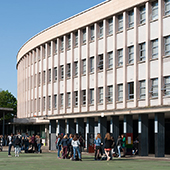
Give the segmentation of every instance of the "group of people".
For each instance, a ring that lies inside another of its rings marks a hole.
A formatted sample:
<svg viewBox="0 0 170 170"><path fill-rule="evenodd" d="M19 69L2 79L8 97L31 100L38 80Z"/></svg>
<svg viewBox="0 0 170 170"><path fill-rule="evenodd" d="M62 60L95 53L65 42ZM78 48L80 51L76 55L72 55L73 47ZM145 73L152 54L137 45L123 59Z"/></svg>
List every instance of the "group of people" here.
<svg viewBox="0 0 170 170"><path fill-rule="evenodd" d="M80 136L77 134L70 134L69 137L66 135L60 134L57 138L55 144L56 142L56 147L58 150L58 158L61 159L70 159L74 161L74 160L78 160L81 161L82 159L82 154L81 156L82 148L83 146L84 148L84 140L80 134Z"/></svg>
<svg viewBox="0 0 170 170"><path fill-rule="evenodd" d="M19 157L19 152L20 154L21 150L24 150L26 154L27 153L31 152L32 153L37 152L35 153L40 153L41 149L42 141L39 135L34 136L36 135L33 134L32 136L27 135L29 134L27 132L26 135L23 136L19 133L15 135L14 136L12 132L10 136L8 136L8 142L9 146L8 151L8 157L11 157L11 149L13 145L15 149L15 157Z"/></svg>

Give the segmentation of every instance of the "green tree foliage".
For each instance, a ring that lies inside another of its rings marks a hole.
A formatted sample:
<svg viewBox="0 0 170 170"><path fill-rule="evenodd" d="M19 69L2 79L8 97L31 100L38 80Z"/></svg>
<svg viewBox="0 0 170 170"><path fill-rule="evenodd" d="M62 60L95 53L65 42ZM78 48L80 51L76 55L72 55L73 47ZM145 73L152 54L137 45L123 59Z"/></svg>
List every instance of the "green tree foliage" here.
<svg viewBox="0 0 170 170"><path fill-rule="evenodd" d="M14 117L16 114L17 116L17 100L8 90L4 91L5 90L1 91L0 92L0 107L9 108L13 108L13 111L12 112L5 115L5 119L10 119ZM3 119L1 118L0 118L1 121Z"/></svg>

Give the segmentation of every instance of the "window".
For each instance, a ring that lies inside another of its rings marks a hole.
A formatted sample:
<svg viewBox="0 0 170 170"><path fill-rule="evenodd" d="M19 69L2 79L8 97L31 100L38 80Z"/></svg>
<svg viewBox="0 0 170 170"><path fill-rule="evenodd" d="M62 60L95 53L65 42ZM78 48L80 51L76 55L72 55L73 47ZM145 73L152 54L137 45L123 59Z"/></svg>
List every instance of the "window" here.
<svg viewBox="0 0 170 170"><path fill-rule="evenodd" d="M123 49L119 49L121 50L118 50L118 66L122 66L123 64Z"/></svg>
<svg viewBox="0 0 170 170"><path fill-rule="evenodd" d="M145 90L146 86L145 83L146 85L145 80L141 81L140 82L140 99L145 99L145 92L146 94Z"/></svg>
<svg viewBox="0 0 170 170"><path fill-rule="evenodd" d="M118 101L123 101L123 84L119 84L118 87Z"/></svg>
<svg viewBox="0 0 170 170"><path fill-rule="evenodd" d="M90 60L90 72L93 73L94 73L94 57L91 57Z"/></svg>
<svg viewBox="0 0 170 170"><path fill-rule="evenodd" d="M71 105L71 93L69 93L71 92L67 93L68 102L67 100L68 104L68 107L72 106Z"/></svg>
<svg viewBox="0 0 170 170"><path fill-rule="evenodd" d="M83 99L83 105L86 105L86 90L84 90L82 91Z"/></svg>
<svg viewBox="0 0 170 170"><path fill-rule="evenodd" d="M129 28L134 27L134 11L132 10L133 11L129 11L128 15L129 21Z"/></svg>
<svg viewBox="0 0 170 170"><path fill-rule="evenodd" d="M86 43L86 29L83 29L83 43Z"/></svg>
<svg viewBox="0 0 170 170"><path fill-rule="evenodd" d="M90 104L94 104L94 89L90 89Z"/></svg>
<svg viewBox="0 0 170 170"><path fill-rule="evenodd" d="M112 18L108 20L108 34L111 35L113 34L113 19Z"/></svg>
<svg viewBox="0 0 170 170"><path fill-rule="evenodd" d="M75 93L75 106L78 106L78 91L73 92Z"/></svg>
<svg viewBox="0 0 170 170"><path fill-rule="evenodd" d="M41 72L39 72L38 79L39 87L41 84Z"/></svg>
<svg viewBox="0 0 170 170"><path fill-rule="evenodd" d="M54 95L54 108L57 109L57 95Z"/></svg>
<svg viewBox="0 0 170 170"><path fill-rule="evenodd" d="M103 102L103 87L100 87L99 90L99 103L102 104Z"/></svg>
<svg viewBox="0 0 170 170"><path fill-rule="evenodd" d="M164 86L162 90L163 90L165 96L170 96L170 76L166 77L164 77Z"/></svg>
<svg viewBox="0 0 170 170"><path fill-rule="evenodd" d="M169 15L170 13L170 0L165 0L165 15Z"/></svg>
<svg viewBox="0 0 170 170"><path fill-rule="evenodd" d="M45 108L46 104L45 97L43 97L43 111L45 111L45 110L46 106Z"/></svg>
<svg viewBox="0 0 170 170"><path fill-rule="evenodd" d="M122 31L123 29L123 14L122 14L118 16L118 31Z"/></svg>
<svg viewBox="0 0 170 170"><path fill-rule="evenodd" d="M75 76L79 75L78 74L78 62L74 62L74 67L75 65L74 69L75 67Z"/></svg>
<svg viewBox="0 0 170 170"><path fill-rule="evenodd" d="M132 46L128 48L128 58L129 56L128 62L129 64L133 64L134 62L134 46Z"/></svg>
<svg viewBox="0 0 170 170"><path fill-rule="evenodd" d="M64 38L62 36L61 41L61 45L60 50L63 51L64 49Z"/></svg>
<svg viewBox="0 0 170 170"><path fill-rule="evenodd" d="M40 48L38 48L37 51L38 55L37 53L38 57L38 60L40 60Z"/></svg>
<svg viewBox="0 0 170 170"><path fill-rule="evenodd" d="M152 42L152 59L158 58L158 39L154 40Z"/></svg>
<svg viewBox="0 0 170 170"><path fill-rule="evenodd" d="M49 82L51 82L51 69L48 70L49 74L49 78L48 76L49 79Z"/></svg>
<svg viewBox="0 0 170 170"><path fill-rule="evenodd" d="M143 44L139 44L139 53L140 61L145 61L145 43L141 43Z"/></svg>
<svg viewBox="0 0 170 170"><path fill-rule="evenodd" d="M75 46L78 46L78 30L75 34Z"/></svg>
<svg viewBox="0 0 170 170"><path fill-rule="evenodd" d="M62 109L63 108L64 102L64 94L60 94L61 104Z"/></svg>
<svg viewBox="0 0 170 170"><path fill-rule="evenodd" d="M94 39L94 26L95 25L91 26L91 41L95 40Z"/></svg>
<svg viewBox="0 0 170 170"><path fill-rule="evenodd" d="M165 38L165 56L169 56L170 54L170 36L166 37Z"/></svg>
<svg viewBox="0 0 170 170"><path fill-rule="evenodd" d="M38 111L40 111L40 106L41 98L38 98Z"/></svg>
<svg viewBox="0 0 170 170"><path fill-rule="evenodd" d="M55 40L55 53L57 53L57 48L58 50L57 44L57 40Z"/></svg>
<svg viewBox="0 0 170 170"><path fill-rule="evenodd" d="M51 108L51 96L48 96L48 110L52 109Z"/></svg>
<svg viewBox="0 0 170 170"><path fill-rule="evenodd" d="M38 86L37 85L37 74L35 74L34 79L34 87Z"/></svg>
<svg viewBox="0 0 170 170"><path fill-rule="evenodd" d="M99 38L102 38L103 36L103 22L100 22L99 25Z"/></svg>
<svg viewBox="0 0 170 170"><path fill-rule="evenodd" d="M60 66L61 70L61 79L64 79L64 66L62 66L64 65Z"/></svg>
<svg viewBox="0 0 170 170"><path fill-rule="evenodd" d="M145 6L141 6L140 9L140 24L144 24L146 21L146 11Z"/></svg>
<svg viewBox="0 0 170 170"><path fill-rule="evenodd" d="M48 55L51 56L51 43L49 43L48 46L49 46L49 50Z"/></svg>
<svg viewBox="0 0 170 170"><path fill-rule="evenodd" d="M68 49L72 48L71 47L71 37L69 33L68 38Z"/></svg>
<svg viewBox="0 0 170 170"><path fill-rule="evenodd" d="M67 64L67 78L70 78L71 76L71 64L69 64L71 63Z"/></svg>
<svg viewBox="0 0 170 170"><path fill-rule="evenodd" d="M54 70L54 81L58 80L57 79L57 67L55 67Z"/></svg>
<svg viewBox="0 0 170 170"><path fill-rule="evenodd" d="M113 52L109 52L108 55L108 66L109 70L111 68L113 68Z"/></svg>
<svg viewBox="0 0 170 170"><path fill-rule="evenodd" d="M46 73L47 72L43 71L43 84L45 84L46 80Z"/></svg>
<svg viewBox="0 0 170 170"><path fill-rule="evenodd" d="M43 58L47 57L46 56L46 45L44 45L44 53Z"/></svg>
<svg viewBox="0 0 170 170"><path fill-rule="evenodd" d="M130 82L132 83L128 83L128 98L129 100L134 99L134 82Z"/></svg>
<svg viewBox="0 0 170 170"><path fill-rule="evenodd" d="M158 78L154 79L152 79L152 85L150 93L151 93L152 97L158 97Z"/></svg>
<svg viewBox="0 0 170 170"><path fill-rule="evenodd" d="M98 59L99 57L99 61L98 66L99 70L103 70L103 54L101 55L99 55Z"/></svg>
<svg viewBox="0 0 170 170"><path fill-rule="evenodd" d="M153 3L152 1L152 20L158 19L158 1L154 1Z"/></svg>
<svg viewBox="0 0 170 170"><path fill-rule="evenodd" d="M109 103L112 103L113 101L113 86L108 86L108 94L107 98Z"/></svg>
<svg viewBox="0 0 170 170"><path fill-rule="evenodd" d="M86 73L86 59L85 59L83 60L82 61L82 67L83 65L82 70L84 76Z"/></svg>

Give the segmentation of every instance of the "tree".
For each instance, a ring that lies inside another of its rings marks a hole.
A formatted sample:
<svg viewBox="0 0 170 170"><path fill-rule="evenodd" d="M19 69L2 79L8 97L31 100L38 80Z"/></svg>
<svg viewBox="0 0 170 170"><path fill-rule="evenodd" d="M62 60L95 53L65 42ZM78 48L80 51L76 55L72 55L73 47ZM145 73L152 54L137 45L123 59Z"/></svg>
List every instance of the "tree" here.
<svg viewBox="0 0 170 170"><path fill-rule="evenodd" d="M9 108L13 108L13 111L12 112L5 115L5 119L10 119L14 117L16 114L17 116L17 100L8 90L4 91L5 90L1 91L0 92L0 107ZM1 118L0 118L1 120L3 119Z"/></svg>

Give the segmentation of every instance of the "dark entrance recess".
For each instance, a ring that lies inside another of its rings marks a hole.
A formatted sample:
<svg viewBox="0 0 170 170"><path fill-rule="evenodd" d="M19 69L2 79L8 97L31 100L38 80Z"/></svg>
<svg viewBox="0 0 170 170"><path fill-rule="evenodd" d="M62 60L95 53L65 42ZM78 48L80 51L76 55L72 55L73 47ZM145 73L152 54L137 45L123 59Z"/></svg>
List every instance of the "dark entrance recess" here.
<svg viewBox="0 0 170 170"><path fill-rule="evenodd" d="M170 144L170 119L165 119L165 154L170 154L170 146L169 148Z"/></svg>

